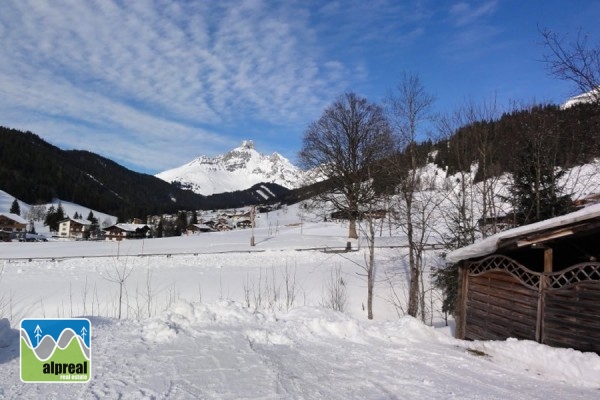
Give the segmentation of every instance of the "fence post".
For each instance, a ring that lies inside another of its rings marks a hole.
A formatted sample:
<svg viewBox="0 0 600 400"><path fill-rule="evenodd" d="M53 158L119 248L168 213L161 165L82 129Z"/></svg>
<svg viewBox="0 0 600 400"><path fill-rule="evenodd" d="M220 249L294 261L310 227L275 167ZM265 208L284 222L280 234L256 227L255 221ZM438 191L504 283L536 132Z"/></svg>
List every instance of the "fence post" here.
<svg viewBox="0 0 600 400"><path fill-rule="evenodd" d="M539 343L543 343L544 337L544 324L543 322L544 318L545 296L548 278L545 272L539 275L538 294L537 314L536 329L536 341Z"/></svg>
<svg viewBox="0 0 600 400"><path fill-rule="evenodd" d="M458 267L458 284L459 288L456 325L455 330L455 337L459 339L464 339L466 334L467 300L468 281L469 269L469 265L466 261L461 261Z"/></svg>

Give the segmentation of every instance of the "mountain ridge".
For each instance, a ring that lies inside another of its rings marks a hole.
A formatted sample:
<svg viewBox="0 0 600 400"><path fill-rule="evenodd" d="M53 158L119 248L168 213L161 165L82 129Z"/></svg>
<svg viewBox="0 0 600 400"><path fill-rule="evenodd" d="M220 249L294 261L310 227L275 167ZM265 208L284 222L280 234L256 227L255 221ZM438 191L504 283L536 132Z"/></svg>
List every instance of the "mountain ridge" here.
<svg viewBox="0 0 600 400"><path fill-rule="evenodd" d="M121 221L136 217L142 217L166 213L174 213L180 210L193 210L223 208L234 208L255 204L265 204L279 201L280 197L288 195L289 190L275 183L264 183L270 191L266 191L259 186L241 191L220 193L209 196L203 196L150 175L132 171L109 159L88 151L80 150L63 150L45 141L38 135L0 126L0 189L24 202L31 204L47 203L57 199L78 204L111 215L117 216ZM265 199L264 193L276 194Z"/></svg>

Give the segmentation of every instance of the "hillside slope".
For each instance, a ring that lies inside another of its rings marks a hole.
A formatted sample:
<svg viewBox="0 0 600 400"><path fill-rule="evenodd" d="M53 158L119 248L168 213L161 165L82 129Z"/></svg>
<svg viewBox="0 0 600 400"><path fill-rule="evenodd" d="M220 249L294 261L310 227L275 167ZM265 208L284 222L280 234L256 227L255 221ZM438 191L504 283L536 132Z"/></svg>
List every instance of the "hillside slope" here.
<svg viewBox="0 0 600 400"><path fill-rule="evenodd" d="M227 193L206 197L166 182L153 176L132 171L108 159L88 151L74 150L63 150L48 143L33 133L0 127L0 189L29 204L46 203L56 199L75 203L122 218L141 217L151 214L170 213L180 210L205 209L234 207L276 201L277 196L287 194L288 190L274 183L265 184L269 190L262 190L258 187L235 193ZM266 198L258 192L272 194Z"/></svg>

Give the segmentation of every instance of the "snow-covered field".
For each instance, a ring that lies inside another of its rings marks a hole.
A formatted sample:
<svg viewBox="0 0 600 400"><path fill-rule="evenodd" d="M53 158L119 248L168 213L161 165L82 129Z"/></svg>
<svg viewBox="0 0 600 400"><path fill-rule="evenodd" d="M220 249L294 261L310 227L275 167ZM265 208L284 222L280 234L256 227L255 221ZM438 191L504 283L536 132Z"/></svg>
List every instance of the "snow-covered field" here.
<svg viewBox="0 0 600 400"><path fill-rule="evenodd" d="M600 355L564 349L555 349L528 341L474 342L455 340L439 309L439 294L428 290L427 324L402 315L407 284L405 237L384 224L378 231L376 256L377 272L373 321L366 320L366 282L363 269L366 255L364 238L352 242L353 253L332 252L346 246L347 225L326 221L298 206L258 215L254 247L250 246L251 229L168 238L109 242L54 241L30 243L0 243L0 398L28 399L33 398L214 399L423 399L600 399ZM64 385L22 383L19 378L18 326L21 318L87 316L92 322L92 378L89 383ZM332 293L345 296L343 313L332 310ZM63 201L65 212L86 215L89 210ZM14 199L0 191L0 211L7 211ZM436 250L427 252L425 265L433 266L441 263Z"/></svg>
<svg viewBox="0 0 600 400"><path fill-rule="evenodd" d="M510 340L503 342L464 342L452 338L439 313L430 315L437 330L409 317L399 317L390 301L390 291L386 276L392 274L397 285L404 279L403 249L382 247L377 250L378 276L373 322L365 319L366 283L361 274L365 256L363 243L359 251L340 254L306 249L344 247L347 230L340 224L301 220L296 207L260 215L254 248L249 245L251 230L203 234L185 237L116 242L86 242L0 243L0 311L0 398L54 398L193 399L198 398L241 399L455 398L460 399L591 399L600 397L600 357L595 354L546 347L535 343ZM53 317L88 316L92 322L92 379L88 384L23 384L19 378L18 323L23 317ZM345 314L327 308L327 299L338 270L348 297ZM397 238L384 237L377 238L381 246L403 242ZM123 290L120 320L118 296L121 286Z"/></svg>

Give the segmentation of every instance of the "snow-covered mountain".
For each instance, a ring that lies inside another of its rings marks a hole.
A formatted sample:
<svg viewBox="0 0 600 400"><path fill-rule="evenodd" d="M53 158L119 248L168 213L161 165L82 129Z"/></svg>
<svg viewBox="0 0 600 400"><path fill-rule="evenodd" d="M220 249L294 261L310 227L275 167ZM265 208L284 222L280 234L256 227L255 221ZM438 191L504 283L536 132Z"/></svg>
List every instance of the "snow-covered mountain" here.
<svg viewBox="0 0 600 400"><path fill-rule="evenodd" d="M272 182L288 188L294 188L298 187L303 176L302 171L285 158L276 152L269 156L258 153L251 140L243 141L241 145L225 154L214 157L201 156L182 166L159 173L155 176L167 182L179 182L182 187L204 195L247 189L255 184L263 182Z"/></svg>
<svg viewBox="0 0 600 400"><path fill-rule="evenodd" d="M577 104L584 103L590 103L598 100L600 96L600 88L596 88L588 92L574 96L568 99L561 107L562 109L566 109L571 107Z"/></svg>

